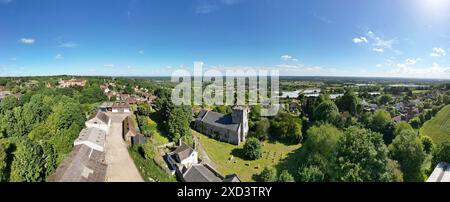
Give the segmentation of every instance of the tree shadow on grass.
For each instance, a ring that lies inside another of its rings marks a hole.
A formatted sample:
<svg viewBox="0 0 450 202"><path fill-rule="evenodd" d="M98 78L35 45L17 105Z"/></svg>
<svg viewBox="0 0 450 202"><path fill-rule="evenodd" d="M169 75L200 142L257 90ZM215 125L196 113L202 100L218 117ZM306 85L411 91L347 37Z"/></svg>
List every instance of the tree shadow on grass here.
<svg viewBox="0 0 450 202"><path fill-rule="evenodd" d="M243 148L235 148L231 151L231 155L234 155L232 156L237 157L247 161L247 160L251 160L252 159L248 159L246 156Z"/></svg>
<svg viewBox="0 0 450 202"><path fill-rule="evenodd" d="M287 155L283 160L280 160L278 164L277 164L273 166L277 169L278 173L280 173L284 170L286 170L293 176L296 181L298 181L300 177L299 174L299 170L301 159L303 156L302 148L299 148L295 150L295 151L288 154Z"/></svg>
<svg viewBox="0 0 450 202"><path fill-rule="evenodd" d="M170 140L171 138L169 137L167 129L164 126L164 120L162 120L161 114L158 112L153 112L155 113L151 113L150 118L151 119L157 124L156 130L163 136L169 139Z"/></svg>

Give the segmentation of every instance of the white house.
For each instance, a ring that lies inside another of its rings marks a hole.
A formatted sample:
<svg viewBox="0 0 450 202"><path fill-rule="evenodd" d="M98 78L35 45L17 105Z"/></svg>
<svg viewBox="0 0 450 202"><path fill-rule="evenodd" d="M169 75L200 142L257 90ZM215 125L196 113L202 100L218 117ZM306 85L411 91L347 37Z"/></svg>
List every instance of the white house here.
<svg viewBox="0 0 450 202"><path fill-rule="evenodd" d="M92 149L102 152L104 151L105 144L106 132L102 130L95 127L89 127L91 128L86 128L81 131L78 138L74 141L74 146L80 145L84 145L89 147Z"/></svg>
<svg viewBox="0 0 450 202"><path fill-rule="evenodd" d="M167 155L167 159L168 161L171 165L173 169L183 170L189 168L193 165L198 164L198 154L196 150L195 152L195 148L193 148L189 147L186 143L182 142L181 142L177 149Z"/></svg>
<svg viewBox="0 0 450 202"><path fill-rule="evenodd" d="M130 107L128 103L126 102L115 102L112 106L112 112L115 113L129 113L130 111Z"/></svg>
<svg viewBox="0 0 450 202"><path fill-rule="evenodd" d="M102 112L99 112L92 117L87 121L85 123L86 127L90 128L92 127L100 129L106 132L108 132L111 125L111 120L109 117L109 116Z"/></svg>

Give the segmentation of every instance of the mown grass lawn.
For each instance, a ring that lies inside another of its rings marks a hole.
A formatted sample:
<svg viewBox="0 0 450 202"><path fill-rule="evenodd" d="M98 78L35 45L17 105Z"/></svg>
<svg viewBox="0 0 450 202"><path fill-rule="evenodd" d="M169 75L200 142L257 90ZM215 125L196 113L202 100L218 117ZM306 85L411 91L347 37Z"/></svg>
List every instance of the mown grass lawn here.
<svg viewBox="0 0 450 202"><path fill-rule="evenodd" d="M243 144L237 146L219 141L197 132L193 131L194 135L198 137L200 142L205 149L209 157L216 165L218 170L222 175L226 175L236 173L242 181L255 181L258 174L267 166L273 166L277 168L279 172L282 170L287 169L296 178L298 174L298 160L300 159L299 150L302 145L287 145L277 142L269 142L267 141L263 143L263 158L256 160L246 160L242 153ZM229 159L233 156L232 160Z"/></svg>
<svg viewBox="0 0 450 202"><path fill-rule="evenodd" d="M439 111L437 115L430 120L425 123L420 130L420 134L422 135L426 135L432 138L435 143L438 144L445 141L450 141L450 105L448 105Z"/></svg>

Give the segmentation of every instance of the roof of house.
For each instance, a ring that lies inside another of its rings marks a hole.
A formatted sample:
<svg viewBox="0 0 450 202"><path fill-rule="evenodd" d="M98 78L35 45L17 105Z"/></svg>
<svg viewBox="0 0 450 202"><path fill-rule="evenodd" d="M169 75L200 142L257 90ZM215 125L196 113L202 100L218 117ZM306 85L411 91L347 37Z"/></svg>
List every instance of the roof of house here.
<svg viewBox="0 0 450 202"><path fill-rule="evenodd" d="M221 178L220 178L217 176L209 169L205 166L201 164L195 164L197 165L192 165L183 175L183 177L184 181L189 182L222 182Z"/></svg>
<svg viewBox="0 0 450 202"><path fill-rule="evenodd" d="M102 108L106 108L114 106L113 105L113 103L111 102L103 102L100 106Z"/></svg>
<svg viewBox="0 0 450 202"><path fill-rule="evenodd" d="M146 142L146 137L144 136L145 135L139 134L133 137L132 138L132 144L134 145L145 144Z"/></svg>
<svg viewBox="0 0 450 202"><path fill-rule="evenodd" d="M129 104L126 102L116 102L112 104L112 108L129 108Z"/></svg>
<svg viewBox="0 0 450 202"><path fill-rule="evenodd" d="M180 160L181 161L188 158L194 151L195 150L186 144L187 143L182 142L180 146L177 147L174 151L174 152L178 157Z"/></svg>
<svg viewBox="0 0 450 202"><path fill-rule="evenodd" d="M440 162L436 167L428 179L427 182L450 182L450 164L445 162Z"/></svg>
<svg viewBox="0 0 450 202"><path fill-rule="evenodd" d="M48 177L47 181L52 182L104 182L105 180L107 166L105 163L105 154L102 152L94 150L87 146L83 145L79 145L74 147L73 149L56 170L55 173Z"/></svg>
<svg viewBox="0 0 450 202"><path fill-rule="evenodd" d="M212 111L202 110L199 114L197 120L220 128L224 128L228 130L235 131L239 129L240 124L238 123L233 123L232 120L232 116L230 115L226 115Z"/></svg>
<svg viewBox="0 0 450 202"><path fill-rule="evenodd" d="M106 134L104 131L97 128L92 127L90 128L86 128L81 131L78 138L75 140L74 145L85 145L91 148L99 151L103 151L105 143L105 140Z"/></svg>
<svg viewBox="0 0 450 202"><path fill-rule="evenodd" d="M110 120L109 116L107 115L105 114L107 113L101 112L97 112L97 113L92 115L89 119L88 122L91 122L100 121L106 124L108 124Z"/></svg>
<svg viewBox="0 0 450 202"><path fill-rule="evenodd" d="M129 136L134 136L138 135L138 133L130 116L128 116L124 119L123 124L124 135L125 134L127 134Z"/></svg>
<svg viewBox="0 0 450 202"><path fill-rule="evenodd" d="M229 175L225 176L225 177L223 181L224 182L241 182L240 178L235 174L233 174Z"/></svg>

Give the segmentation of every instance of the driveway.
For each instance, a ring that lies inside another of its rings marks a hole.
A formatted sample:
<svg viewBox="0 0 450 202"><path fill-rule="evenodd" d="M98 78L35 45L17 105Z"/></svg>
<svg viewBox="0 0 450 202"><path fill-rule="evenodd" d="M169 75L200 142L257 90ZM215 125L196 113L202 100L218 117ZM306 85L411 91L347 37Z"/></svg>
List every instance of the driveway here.
<svg viewBox="0 0 450 202"><path fill-rule="evenodd" d="M106 137L106 157L105 157L107 165L106 180L109 182L144 182L138 170L128 152L127 145L122 138L122 120L130 113L120 113L116 114L108 113L112 121L110 129L108 134Z"/></svg>
<svg viewBox="0 0 450 202"><path fill-rule="evenodd" d="M204 158L202 160L210 166L215 169L217 169L217 167L215 163L211 160L206 151L201 143L198 139L198 138L193 131L193 136L196 141L197 145L197 150L201 152L201 156Z"/></svg>

